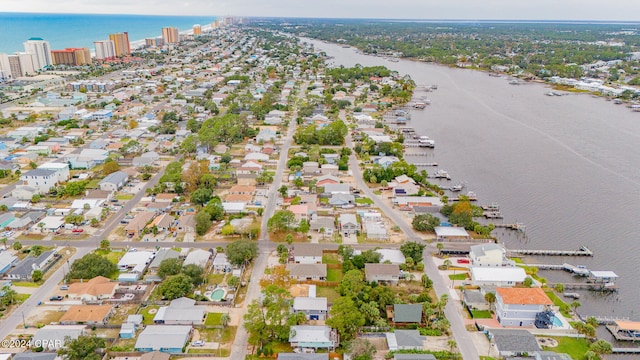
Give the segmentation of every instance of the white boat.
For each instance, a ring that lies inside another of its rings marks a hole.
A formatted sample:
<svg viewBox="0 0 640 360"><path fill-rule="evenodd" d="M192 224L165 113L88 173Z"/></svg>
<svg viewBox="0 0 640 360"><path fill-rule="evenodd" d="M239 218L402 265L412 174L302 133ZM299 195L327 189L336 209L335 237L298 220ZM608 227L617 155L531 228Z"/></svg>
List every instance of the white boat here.
<svg viewBox="0 0 640 360"><path fill-rule="evenodd" d="M450 176L446 170L440 169L434 175L435 178L441 178L449 180L451 180L451 178Z"/></svg>
<svg viewBox="0 0 640 360"><path fill-rule="evenodd" d="M469 191L466 195L470 202L471 201L477 201L477 196L474 191Z"/></svg>
<svg viewBox="0 0 640 360"><path fill-rule="evenodd" d="M448 189L452 192L458 192L463 190L464 186L463 184L457 184L452 186Z"/></svg>

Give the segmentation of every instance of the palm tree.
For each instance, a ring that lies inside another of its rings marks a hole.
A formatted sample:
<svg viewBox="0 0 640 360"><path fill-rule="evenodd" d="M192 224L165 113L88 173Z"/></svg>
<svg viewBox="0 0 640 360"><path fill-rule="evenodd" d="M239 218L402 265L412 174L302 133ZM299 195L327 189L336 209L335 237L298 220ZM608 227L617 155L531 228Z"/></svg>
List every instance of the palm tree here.
<svg viewBox="0 0 640 360"><path fill-rule="evenodd" d="M495 293L491 292L487 292L484 297L486 301L490 304L490 311L492 311L492 307L496 300L496 296Z"/></svg>
<svg viewBox="0 0 640 360"><path fill-rule="evenodd" d="M7 243L8 239L5 237L4 237L0 239L0 244L1 242L4 246L5 250L7 249Z"/></svg>
<svg viewBox="0 0 640 360"><path fill-rule="evenodd" d="M450 270L449 269L452 264L451 260L447 259L446 259L443 264L444 264L444 265L446 269L446 270Z"/></svg>
<svg viewBox="0 0 640 360"><path fill-rule="evenodd" d="M563 293L565 289L565 285L562 283L556 283L554 286L554 290L558 293Z"/></svg>
<svg viewBox="0 0 640 360"><path fill-rule="evenodd" d="M581 305L582 304L578 301L572 301L574 302L570 303L570 307L573 309L573 313L577 315L577 307L578 309Z"/></svg>
<svg viewBox="0 0 640 360"><path fill-rule="evenodd" d="M452 351L452 354L457 347L457 344L455 340L453 339L449 339L447 342L448 347L449 347L451 353Z"/></svg>
<svg viewBox="0 0 640 360"><path fill-rule="evenodd" d="M436 246L437 248L439 253L441 253L441 252L444 248L444 244L440 242L438 242Z"/></svg>
<svg viewBox="0 0 640 360"><path fill-rule="evenodd" d="M220 320L223 327L226 327L228 324L230 320L230 318L229 314L225 314L227 313L223 314L222 315Z"/></svg>

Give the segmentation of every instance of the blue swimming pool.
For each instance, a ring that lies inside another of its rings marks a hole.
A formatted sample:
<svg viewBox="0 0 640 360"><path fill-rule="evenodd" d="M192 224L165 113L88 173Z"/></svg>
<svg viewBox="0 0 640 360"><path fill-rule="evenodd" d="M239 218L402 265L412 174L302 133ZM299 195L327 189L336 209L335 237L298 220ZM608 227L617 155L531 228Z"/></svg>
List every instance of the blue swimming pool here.
<svg viewBox="0 0 640 360"><path fill-rule="evenodd" d="M563 325L562 321L557 317L555 316L553 316L552 321L554 327L562 327Z"/></svg>

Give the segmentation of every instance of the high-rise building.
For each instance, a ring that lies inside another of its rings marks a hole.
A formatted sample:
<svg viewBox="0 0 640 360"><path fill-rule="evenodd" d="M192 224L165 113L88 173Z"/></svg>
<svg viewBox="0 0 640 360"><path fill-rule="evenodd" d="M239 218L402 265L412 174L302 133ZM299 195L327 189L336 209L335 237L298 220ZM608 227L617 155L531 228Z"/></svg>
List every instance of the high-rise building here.
<svg viewBox="0 0 640 360"><path fill-rule="evenodd" d="M8 55L9 71L13 79L24 76L31 75L35 74L37 70L34 66L35 59L35 55L27 53L16 53L12 55Z"/></svg>
<svg viewBox="0 0 640 360"><path fill-rule="evenodd" d="M116 56L115 43L111 40L102 40L100 41L95 41L94 43L96 51L95 54L96 54L95 58L99 60L110 59L115 58Z"/></svg>
<svg viewBox="0 0 640 360"><path fill-rule="evenodd" d="M193 27L193 35L201 35L202 33L202 29L201 25L197 24L196 23Z"/></svg>
<svg viewBox="0 0 640 360"><path fill-rule="evenodd" d="M128 31L123 33L117 33L109 35L109 40L113 41L115 49L115 53L117 57L120 57L128 55L131 53L130 42L129 43Z"/></svg>
<svg viewBox="0 0 640 360"><path fill-rule="evenodd" d="M59 65L79 66L83 65L92 64L91 59L90 52L88 48L67 48L63 50L53 50L52 53L54 64Z"/></svg>
<svg viewBox="0 0 640 360"><path fill-rule="evenodd" d="M34 37L29 39L23 43L26 53L33 54L35 59L34 62L34 67L38 70L45 67L53 64L52 59L51 52L51 48L49 42L42 39Z"/></svg>
<svg viewBox="0 0 640 360"><path fill-rule="evenodd" d="M178 43L180 40L179 31L177 28L173 27L164 27L166 28L162 28L162 36L164 40L164 43L167 44Z"/></svg>

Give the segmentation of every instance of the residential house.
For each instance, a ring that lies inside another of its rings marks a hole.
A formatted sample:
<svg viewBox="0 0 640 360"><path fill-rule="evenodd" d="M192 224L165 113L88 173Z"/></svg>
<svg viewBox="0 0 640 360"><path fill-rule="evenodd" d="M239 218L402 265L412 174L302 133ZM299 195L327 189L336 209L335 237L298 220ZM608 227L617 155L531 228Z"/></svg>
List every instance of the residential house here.
<svg viewBox="0 0 640 360"><path fill-rule="evenodd" d="M422 304L393 304L393 322L397 324L422 324Z"/></svg>
<svg viewBox="0 0 640 360"><path fill-rule="evenodd" d="M28 186L36 190L36 194L47 194L52 188L56 186L58 178L56 171L47 169L35 169L27 172L21 175L20 179L22 183L19 185Z"/></svg>
<svg viewBox="0 0 640 360"><path fill-rule="evenodd" d="M179 259L179 253L172 249L161 249L157 251L155 256L153 260L150 264L148 268L149 272L153 273L157 273L158 270L162 261L169 259Z"/></svg>
<svg viewBox="0 0 640 360"><path fill-rule="evenodd" d="M321 264L322 262L323 250L321 246L310 244L296 244L293 251L294 257L294 262L300 264Z"/></svg>
<svg viewBox="0 0 640 360"><path fill-rule="evenodd" d="M300 223L301 220L309 221L309 217L310 213L309 206L305 204L301 204L299 205L291 205L288 210L292 212L294 215L297 223Z"/></svg>
<svg viewBox="0 0 640 360"><path fill-rule="evenodd" d="M134 347L136 351L145 352L159 351L165 353L182 353L182 349L186 344L191 334L192 330L192 326L176 325L171 326L165 325L147 325L143 331L139 336Z"/></svg>
<svg viewBox="0 0 640 360"><path fill-rule="evenodd" d="M225 213L228 214L237 214L246 212L246 203L238 202L222 202L222 206Z"/></svg>
<svg viewBox="0 0 640 360"><path fill-rule="evenodd" d="M350 234L355 234L360 228L355 214L346 213L348 214L340 214L339 219L339 224L341 233L347 236Z"/></svg>
<svg viewBox="0 0 640 360"><path fill-rule="evenodd" d="M47 216L41 220L38 224L38 228L42 231L54 232L60 230L64 226L65 222L64 218L61 216Z"/></svg>
<svg viewBox="0 0 640 360"><path fill-rule="evenodd" d="M100 190L96 189L96 190L87 191L86 195L84 197L85 200L96 200L100 201L105 202L112 200L113 198L114 193L112 191L108 191Z"/></svg>
<svg viewBox="0 0 640 360"><path fill-rule="evenodd" d="M56 180L57 183L62 183L68 181L70 178L70 174L69 165L66 163L48 162L41 165L37 168L40 169L51 170L55 172Z"/></svg>
<svg viewBox="0 0 640 360"><path fill-rule="evenodd" d="M26 352L20 352L13 355L12 360L54 360L58 358L57 352L32 352L28 351Z"/></svg>
<svg viewBox="0 0 640 360"><path fill-rule="evenodd" d="M264 167L258 163L251 161L247 161L236 169L236 174L238 185L251 185L255 184L255 179L258 175L262 173Z"/></svg>
<svg viewBox="0 0 640 360"><path fill-rule="evenodd" d="M303 162L303 171L304 175L315 175L319 173L320 173L319 166L318 162L308 161L307 162Z"/></svg>
<svg viewBox="0 0 640 360"><path fill-rule="evenodd" d="M136 167L149 166L151 166L155 164L159 159L159 155L157 152L151 151L145 153L138 157L134 157L132 161L132 165Z"/></svg>
<svg viewBox="0 0 640 360"><path fill-rule="evenodd" d="M69 163L71 169L90 169L100 164L104 163L108 156L108 151L100 149L84 149L78 154L71 154L66 156L65 158Z"/></svg>
<svg viewBox="0 0 640 360"><path fill-rule="evenodd" d="M525 279L527 277L524 269L520 267L503 267L497 268L472 266L470 269L471 271L471 276L472 284L478 286L514 287L518 283L522 283Z"/></svg>
<svg viewBox="0 0 640 360"><path fill-rule="evenodd" d="M381 156L379 157L374 157L373 161L376 165L377 164L386 169L386 168L394 163L399 161L399 159L395 156Z"/></svg>
<svg viewBox="0 0 640 360"><path fill-rule="evenodd" d="M418 207L427 207L440 208L444 205L438 197L414 196L403 196L396 194L393 200L394 205L401 207L411 207L409 208Z"/></svg>
<svg viewBox="0 0 640 360"><path fill-rule="evenodd" d="M128 174L122 171L118 171L108 175L98 183L101 190L108 191L117 191L121 189L126 183L128 179Z"/></svg>
<svg viewBox="0 0 640 360"><path fill-rule="evenodd" d="M261 153L262 152L253 152L246 154L244 158L245 161L250 161L265 162L269 161L269 155Z"/></svg>
<svg viewBox="0 0 640 360"><path fill-rule="evenodd" d="M386 340L390 351L403 350L423 350L426 340L426 336L421 336L419 330L401 330L397 329L392 333L385 333Z"/></svg>
<svg viewBox="0 0 640 360"><path fill-rule="evenodd" d="M410 182L399 184L393 185L393 198L399 197L414 196L420 193L420 186ZM430 206L441 206L441 203L437 197L419 197L422 198L430 198L426 201L432 205ZM420 206L418 201L415 201L415 199L405 199L412 202L411 206Z"/></svg>
<svg viewBox="0 0 640 360"><path fill-rule="evenodd" d="M327 268L326 264L287 264L287 269L291 278L299 281L314 280L325 280L327 275Z"/></svg>
<svg viewBox="0 0 640 360"><path fill-rule="evenodd" d="M323 187L327 185L328 184L339 184L340 182L339 178L333 175L323 175L316 178L316 186L319 187Z"/></svg>
<svg viewBox="0 0 640 360"><path fill-rule="evenodd" d="M32 342L42 347L44 351L56 351L63 347L66 341L73 340L86 333L86 325L45 325L37 330L32 339Z"/></svg>
<svg viewBox="0 0 640 360"><path fill-rule="evenodd" d="M58 255L56 250L49 250L36 257L29 256L16 263L14 267L7 273L6 278L13 280L31 280L33 271L40 270L44 273L56 260L59 255Z"/></svg>
<svg viewBox="0 0 640 360"><path fill-rule="evenodd" d="M505 248L498 244L490 243L476 245L470 246L469 258L472 266L481 267L492 267L511 266L515 266L515 263L507 258Z"/></svg>
<svg viewBox="0 0 640 360"><path fill-rule="evenodd" d="M155 202L164 203L173 203L176 198L178 198L179 197L175 194L171 193L160 193L154 196L154 198Z"/></svg>
<svg viewBox="0 0 640 360"><path fill-rule="evenodd" d="M154 324L177 325L203 325L207 306L195 305L196 301L185 297L182 297L171 301L169 306L160 307L153 320Z"/></svg>
<svg viewBox="0 0 640 360"><path fill-rule="evenodd" d="M327 315L328 311L327 298L323 297L295 297L293 302L292 311L296 313L301 312L306 315L307 320L326 320Z"/></svg>
<svg viewBox="0 0 640 360"><path fill-rule="evenodd" d="M9 212L4 212L6 213L0 214L0 229L4 229L6 227L12 222L15 220L15 217L13 213Z"/></svg>
<svg viewBox="0 0 640 360"><path fill-rule="evenodd" d="M543 312L554 304L541 288L496 288L496 300L495 304L497 321L503 326L515 326L526 327L533 326L535 322L537 314Z"/></svg>
<svg viewBox="0 0 640 360"><path fill-rule="evenodd" d="M332 237L335 230L335 218L331 216L317 216L311 218L310 225L310 230L316 231L320 233L324 233L327 236Z"/></svg>
<svg viewBox="0 0 640 360"><path fill-rule="evenodd" d="M489 333L491 336L491 343L495 345L496 350L501 358L512 357L522 355L531 355L541 350L535 336L526 330L512 329L488 329Z"/></svg>
<svg viewBox="0 0 640 360"><path fill-rule="evenodd" d="M405 264L406 262L405 256L403 254L399 249L377 249L374 251L382 255L381 256L380 263L388 263L400 265L401 264Z"/></svg>
<svg viewBox="0 0 640 360"><path fill-rule="evenodd" d="M184 262L184 266L192 264L196 265L204 269L206 269L209 260L212 254L208 251L200 249L193 249L186 257Z"/></svg>
<svg viewBox="0 0 640 360"><path fill-rule="evenodd" d="M313 353L279 353L277 356L277 360L329 360L329 353L317 353L319 354Z"/></svg>
<svg viewBox="0 0 640 360"><path fill-rule="evenodd" d="M233 202L242 203L246 204L252 201L253 197L252 195L248 194L228 194L225 198L226 203L227 202Z"/></svg>
<svg viewBox="0 0 640 360"><path fill-rule="evenodd" d="M337 339L337 334L334 330L327 326L296 325L298 326L292 326L290 330L289 342L293 348L303 348L324 349L333 350L338 346Z"/></svg>
<svg viewBox="0 0 640 360"><path fill-rule="evenodd" d="M224 253L217 253L214 258L212 264L213 268L215 272L227 272L231 271L232 266L231 265L227 258L226 254Z"/></svg>
<svg viewBox="0 0 640 360"><path fill-rule="evenodd" d="M394 360L436 360L435 356L431 354L403 354L397 353L395 354L394 355Z"/></svg>
<svg viewBox="0 0 640 360"><path fill-rule="evenodd" d="M131 339L135 337L136 327L136 325L132 323L128 322L125 322L121 324L121 325L119 333L119 338L127 339Z"/></svg>
<svg viewBox="0 0 640 360"><path fill-rule="evenodd" d="M320 166L320 170L321 174L335 176L339 174L339 166L334 164L323 164Z"/></svg>
<svg viewBox="0 0 640 360"><path fill-rule="evenodd" d="M229 189L228 194L249 195L253 196L254 194L255 196L256 187L252 185L235 185Z"/></svg>
<svg viewBox="0 0 640 360"><path fill-rule="evenodd" d="M139 212L125 227L125 231L129 237L135 236L141 233L141 232L146 226L148 222L152 220L155 215L153 212Z"/></svg>
<svg viewBox="0 0 640 360"><path fill-rule="evenodd" d="M264 142L272 142L276 140L277 136L277 134L275 130L267 128L261 128L259 132L256 136L256 141L257 143Z"/></svg>
<svg viewBox="0 0 640 360"><path fill-rule="evenodd" d="M0 253L0 276L5 273L18 261L18 257L7 251L4 251Z"/></svg>
<svg viewBox="0 0 640 360"><path fill-rule="evenodd" d="M355 199L354 195L349 194L337 193L330 196L329 201L329 205L333 206L344 207L351 205L355 205Z"/></svg>
<svg viewBox="0 0 640 360"><path fill-rule="evenodd" d="M380 222L365 222L364 225L365 234L368 239L381 240L389 240L389 234L387 230L384 225Z"/></svg>
<svg viewBox="0 0 640 360"><path fill-rule="evenodd" d="M112 309L111 305L71 305L58 322L63 325L72 324L85 324L89 325L106 324L109 318L112 314Z"/></svg>
<svg viewBox="0 0 640 360"><path fill-rule="evenodd" d="M195 231L195 215L191 214L182 214L178 219L178 221L176 227L178 232L186 232L191 233Z"/></svg>
<svg viewBox="0 0 640 360"><path fill-rule="evenodd" d="M149 251L129 251L123 255L123 256L118 262L118 269L121 271L139 274L142 274L146 269L153 259L156 253Z"/></svg>
<svg viewBox="0 0 640 360"><path fill-rule="evenodd" d="M322 154L323 158L325 159L328 164L337 164L340 158L340 154L335 153L333 154Z"/></svg>
<svg viewBox="0 0 640 360"><path fill-rule="evenodd" d="M439 226L434 228L435 234L436 232L436 237L437 241L449 241L464 240L468 240L470 237L466 230L464 228L460 227L443 226Z"/></svg>
<svg viewBox="0 0 640 360"><path fill-rule="evenodd" d="M171 215L166 213L158 216L151 221L147 227L151 229L155 226L159 232L172 231L175 222L175 218Z"/></svg>
<svg viewBox="0 0 640 360"><path fill-rule="evenodd" d="M118 286L118 282L113 282L106 277L98 276L86 282L75 282L69 285L68 294L69 299L73 299L85 301L94 301L113 298L113 297Z"/></svg>
<svg viewBox="0 0 640 360"><path fill-rule="evenodd" d="M400 276L400 272L399 265L395 264L369 264L365 264L365 277L368 282L374 281L379 282L383 282L398 283Z"/></svg>
<svg viewBox="0 0 640 360"><path fill-rule="evenodd" d="M325 184L324 187L324 193L327 194L331 195L336 194L349 194L351 193L349 184Z"/></svg>

